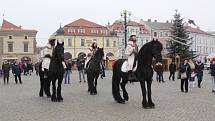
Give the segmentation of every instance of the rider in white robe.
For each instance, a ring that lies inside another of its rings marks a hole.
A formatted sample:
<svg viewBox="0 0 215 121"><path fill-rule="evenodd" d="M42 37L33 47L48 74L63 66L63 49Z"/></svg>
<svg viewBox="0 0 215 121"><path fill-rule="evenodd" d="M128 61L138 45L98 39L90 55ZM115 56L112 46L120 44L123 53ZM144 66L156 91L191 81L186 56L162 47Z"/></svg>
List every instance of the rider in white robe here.
<svg viewBox="0 0 215 121"><path fill-rule="evenodd" d="M132 72L136 56L137 56L138 51L138 47L136 43L136 36L137 35L133 34L131 35L126 48L125 51L125 53L128 57L128 63L127 67L128 73L128 80L132 80L134 75L133 76L133 72Z"/></svg>

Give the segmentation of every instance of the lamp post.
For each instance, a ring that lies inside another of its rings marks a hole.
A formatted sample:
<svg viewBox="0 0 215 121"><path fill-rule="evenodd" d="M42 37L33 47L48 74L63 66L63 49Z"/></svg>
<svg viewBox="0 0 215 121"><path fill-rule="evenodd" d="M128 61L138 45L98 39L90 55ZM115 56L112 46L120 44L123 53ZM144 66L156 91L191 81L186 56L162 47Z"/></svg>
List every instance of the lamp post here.
<svg viewBox="0 0 215 121"><path fill-rule="evenodd" d="M121 12L121 17L124 19L124 44L125 44L125 49L127 44L127 19L128 19L128 17L130 17L131 14L132 13L126 10L124 10L123 12ZM122 52L123 52L123 49ZM128 15L129 15L129 16Z"/></svg>

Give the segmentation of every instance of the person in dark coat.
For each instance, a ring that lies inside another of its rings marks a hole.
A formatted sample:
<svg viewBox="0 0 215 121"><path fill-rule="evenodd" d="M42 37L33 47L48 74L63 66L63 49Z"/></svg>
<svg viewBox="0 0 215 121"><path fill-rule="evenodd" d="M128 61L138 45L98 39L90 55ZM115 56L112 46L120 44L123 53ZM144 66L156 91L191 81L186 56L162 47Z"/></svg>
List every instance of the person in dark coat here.
<svg viewBox="0 0 215 121"><path fill-rule="evenodd" d="M77 67L79 74L79 82L82 82L82 76L85 84L85 81L86 83L84 72L84 68L85 62L83 60L77 59Z"/></svg>
<svg viewBox="0 0 215 121"><path fill-rule="evenodd" d="M214 58L210 66L211 73L212 81L212 92L215 93L215 60Z"/></svg>
<svg viewBox="0 0 215 121"><path fill-rule="evenodd" d="M165 82L163 76L163 65L158 65L154 66L154 70L157 72L157 76L156 79L157 77L157 81L161 82Z"/></svg>
<svg viewBox="0 0 215 121"><path fill-rule="evenodd" d="M16 85L18 80L17 79L18 77L20 84L22 84L21 75L21 69L17 62L13 65L13 67L12 71L15 77L15 81Z"/></svg>
<svg viewBox="0 0 215 121"><path fill-rule="evenodd" d="M9 82L9 76L10 66L8 62L7 62L3 64L2 67L3 72L4 76L3 74L4 81L4 84L6 84L6 78L7 80L7 85Z"/></svg>
<svg viewBox="0 0 215 121"><path fill-rule="evenodd" d="M195 71L197 75L198 81L198 88L201 88L201 84L203 77L204 64L200 61L202 60L197 60L197 62L195 64Z"/></svg>
<svg viewBox="0 0 215 121"><path fill-rule="evenodd" d="M185 87L185 93L189 92L188 91L188 79L190 78L191 74L191 69L189 64L188 63L188 59L185 59L181 65L179 69L181 81L181 91L184 92L184 85Z"/></svg>
<svg viewBox="0 0 215 121"><path fill-rule="evenodd" d="M170 81L172 76L172 80L175 81L175 77L176 67L175 62L173 62L169 65L170 77L169 75L169 79Z"/></svg>

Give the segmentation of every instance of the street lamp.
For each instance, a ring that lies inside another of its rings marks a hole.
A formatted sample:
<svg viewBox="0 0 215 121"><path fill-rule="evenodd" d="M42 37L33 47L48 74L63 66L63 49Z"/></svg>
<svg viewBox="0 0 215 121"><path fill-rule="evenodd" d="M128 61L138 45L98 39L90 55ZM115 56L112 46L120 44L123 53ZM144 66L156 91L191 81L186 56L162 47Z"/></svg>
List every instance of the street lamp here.
<svg viewBox="0 0 215 121"><path fill-rule="evenodd" d="M124 18L124 39L125 43L123 44L125 44L125 48L126 48L127 42L127 24L128 14L130 18L131 14L131 12L130 12L126 10L125 9L122 13L121 11L121 17Z"/></svg>

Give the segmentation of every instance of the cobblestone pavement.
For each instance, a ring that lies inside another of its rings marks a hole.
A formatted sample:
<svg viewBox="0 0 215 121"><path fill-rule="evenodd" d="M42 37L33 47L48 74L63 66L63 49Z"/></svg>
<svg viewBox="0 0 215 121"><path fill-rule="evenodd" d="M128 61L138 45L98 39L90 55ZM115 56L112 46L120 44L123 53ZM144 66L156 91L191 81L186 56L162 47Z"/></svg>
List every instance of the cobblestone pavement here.
<svg viewBox="0 0 215 121"><path fill-rule="evenodd" d="M39 88L39 79L36 75L28 76L23 76L23 85L15 84L13 77L10 77L10 84L4 86L2 78L0 78L0 121L215 121L215 95L211 91L211 77L205 72L204 80L201 89L195 87L193 88L189 88L189 93L184 93L180 92L180 81L176 80L175 82L167 80L168 74L165 72L165 83L159 83L155 81L153 82L152 87L153 99L156 105L155 109L142 109L141 106L142 95L139 83L129 84L126 86L130 97L130 100L125 104L118 104L113 99L111 89L111 71L108 71L106 79L99 79L98 84L98 95L92 96L87 93L87 83L78 83L78 74L75 70L72 74L72 80L71 84L63 84L62 91L64 102L59 103L57 102L53 103L45 97L42 98L38 96Z"/></svg>

